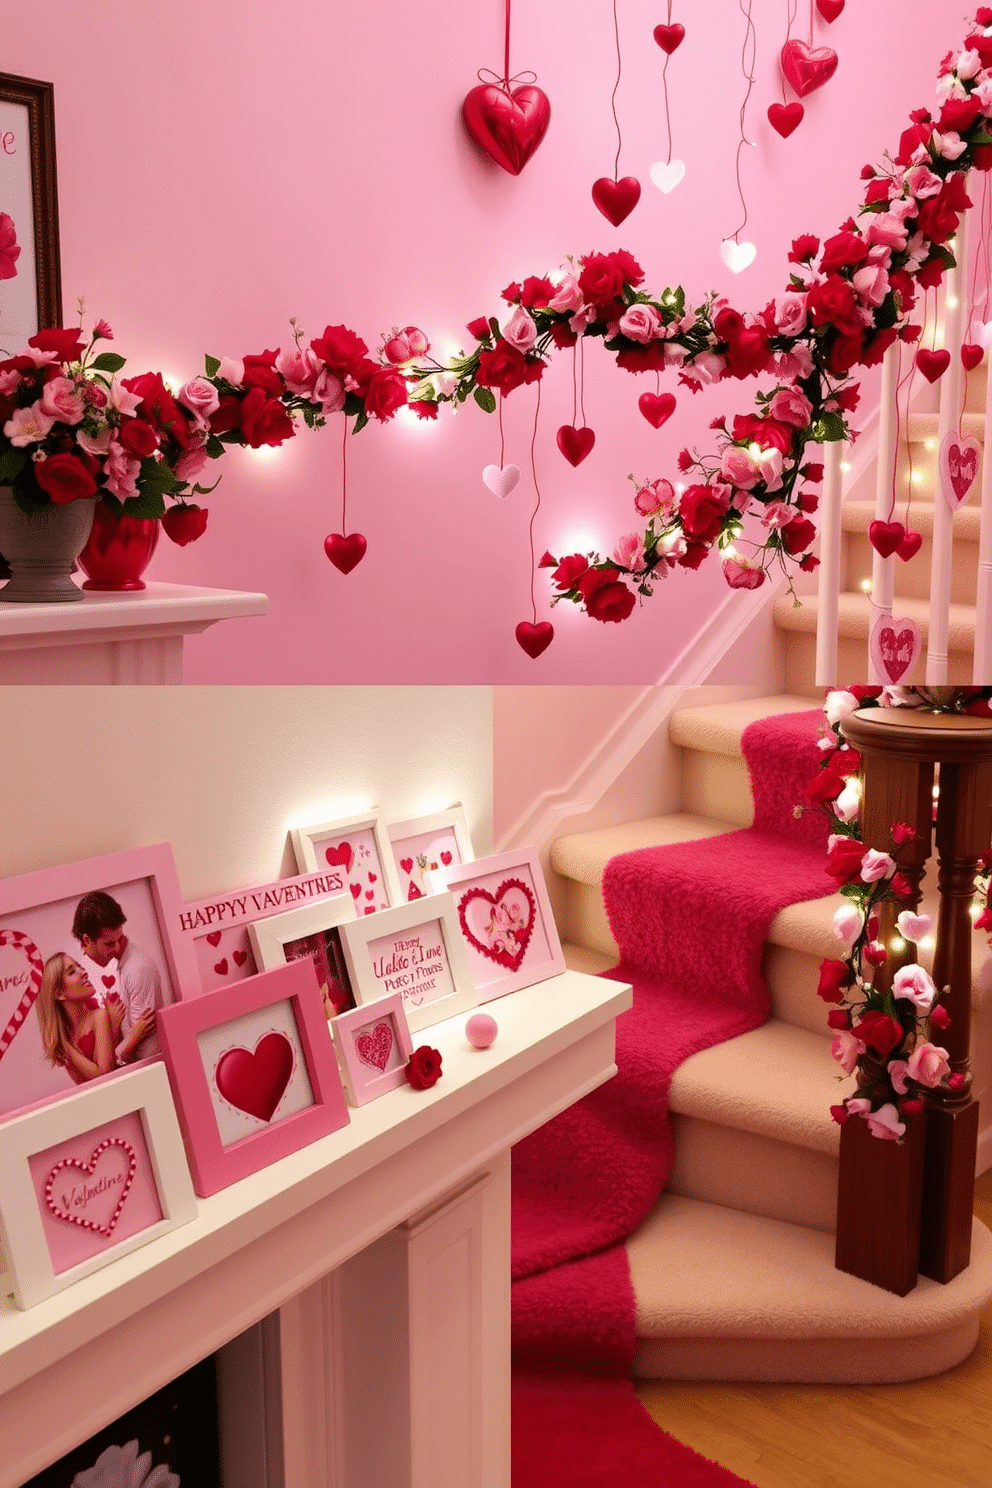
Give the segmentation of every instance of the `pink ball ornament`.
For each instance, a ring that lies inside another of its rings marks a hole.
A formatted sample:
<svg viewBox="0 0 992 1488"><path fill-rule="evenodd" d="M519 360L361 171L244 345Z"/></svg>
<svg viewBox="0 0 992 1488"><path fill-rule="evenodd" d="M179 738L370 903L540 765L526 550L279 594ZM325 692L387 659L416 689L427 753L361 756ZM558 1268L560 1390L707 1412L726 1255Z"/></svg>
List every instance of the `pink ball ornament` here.
<svg viewBox="0 0 992 1488"><path fill-rule="evenodd" d="M495 1040L498 1030L497 1022L491 1016L481 1013L477 1013L468 1018L465 1031L470 1043L478 1049L484 1049L490 1047Z"/></svg>

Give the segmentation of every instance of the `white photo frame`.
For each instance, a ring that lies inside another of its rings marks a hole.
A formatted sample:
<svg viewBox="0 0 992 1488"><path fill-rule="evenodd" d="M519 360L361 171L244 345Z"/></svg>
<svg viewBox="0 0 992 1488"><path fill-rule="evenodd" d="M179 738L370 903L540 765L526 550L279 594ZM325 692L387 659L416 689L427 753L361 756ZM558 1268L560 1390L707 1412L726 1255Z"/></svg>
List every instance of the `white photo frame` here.
<svg viewBox="0 0 992 1488"><path fill-rule="evenodd" d="M270 970L293 959L309 959L313 962L327 1018L339 1016L356 1005L342 949L340 964L336 953L340 947L339 926L357 919L355 904L351 894L343 894L312 904L306 904L248 924L249 939L259 970ZM310 948L299 944L307 941L318 942ZM321 970L326 974L322 983Z"/></svg>
<svg viewBox="0 0 992 1488"><path fill-rule="evenodd" d="M427 874L451 866L456 866L474 859L475 854L462 804L457 803L447 810L388 825L388 829L400 890L399 902L411 902L432 892Z"/></svg>
<svg viewBox="0 0 992 1488"><path fill-rule="evenodd" d="M454 901L449 893L441 893L341 925L341 937L353 990L359 1007L399 991L411 1033L478 1006L477 995L457 919Z"/></svg>
<svg viewBox="0 0 992 1488"><path fill-rule="evenodd" d="M401 994L397 992L376 1001L363 1004L334 1018L330 1026L344 1085L351 1104L358 1106L406 1083L406 1066L414 1050Z"/></svg>
<svg viewBox="0 0 992 1488"><path fill-rule="evenodd" d="M28 1308L130 1252L196 1218L197 1206L165 1064L156 1061L23 1113L0 1125L0 1231L18 1306ZM125 1221L129 1204L137 1204L133 1220ZM116 1165L104 1171L105 1159Z"/></svg>
<svg viewBox="0 0 992 1488"><path fill-rule="evenodd" d="M354 900L358 917L367 916L402 902L389 836L381 813L373 811L362 814L291 829L290 836L299 874L339 868L344 873L345 887Z"/></svg>

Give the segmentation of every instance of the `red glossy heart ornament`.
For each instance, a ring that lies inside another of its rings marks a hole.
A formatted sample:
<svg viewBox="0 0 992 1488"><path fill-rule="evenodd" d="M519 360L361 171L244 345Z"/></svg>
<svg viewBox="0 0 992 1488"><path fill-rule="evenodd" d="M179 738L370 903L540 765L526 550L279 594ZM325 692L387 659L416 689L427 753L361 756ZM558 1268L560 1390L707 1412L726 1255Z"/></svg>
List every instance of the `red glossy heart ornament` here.
<svg viewBox="0 0 992 1488"><path fill-rule="evenodd" d="M961 360L964 367L969 372L979 365L985 352L981 346L973 343L963 343L960 349Z"/></svg>
<svg viewBox="0 0 992 1488"><path fill-rule="evenodd" d="M513 89L495 84L480 84L469 92L463 103L463 116L469 134L483 152L510 174L518 175L543 140L550 121L550 103L545 93L537 86L527 85Z"/></svg>
<svg viewBox="0 0 992 1488"><path fill-rule="evenodd" d="M637 204L641 194L641 185L636 178L628 176L617 181L606 177L597 179L592 188L593 201L602 214L615 226L619 226L629 215Z"/></svg>
<svg viewBox="0 0 992 1488"><path fill-rule="evenodd" d="M805 112L803 104L797 100L786 104L774 103L767 109L767 116L772 126L781 137L788 138L802 121Z"/></svg>
<svg viewBox="0 0 992 1488"><path fill-rule="evenodd" d="M816 0L817 8L820 14L827 23L832 23L843 12L845 5L845 0Z"/></svg>
<svg viewBox="0 0 992 1488"><path fill-rule="evenodd" d="M803 97L821 87L833 76L838 64L838 54L829 47L815 48L800 40L790 40L782 47L781 64L785 77L799 97Z"/></svg>
<svg viewBox="0 0 992 1488"><path fill-rule="evenodd" d="M639 410L644 417L654 428L658 429L670 418L676 407L676 400L673 394L668 393L657 395L650 393L643 393L638 400Z"/></svg>
<svg viewBox="0 0 992 1488"><path fill-rule="evenodd" d="M916 357L916 365L928 382L934 383L943 375L950 363L950 354L948 350L944 349L933 351L923 348L918 351Z"/></svg>
<svg viewBox="0 0 992 1488"><path fill-rule="evenodd" d="M367 542L364 536L357 532L346 536L339 534L330 534L325 538L324 549L329 561L341 572L346 575L352 571L364 557L367 549Z"/></svg>
<svg viewBox="0 0 992 1488"><path fill-rule="evenodd" d="M675 23L671 24L660 24L654 27L653 35L656 42L666 54L671 55L680 45L684 38L685 32L684 27L680 24Z"/></svg>
<svg viewBox="0 0 992 1488"><path fill-rule="evenodd" d="M905 538L906 532L902 522L887 522L875 519L871 522L868 530L869 540L872 546L883 558L887 558L897 551Z"/></svg>
<svg viewBox="0 0 992 1488"><path fill-rule="evenodd" d="M902 561L909 562L919 550L922 545L922 534L908 530L896 550L898 556Z"/></svg>
<svg viewBox="0 0 992 1488"><path fill-rule="evenodd" d="M533 659L539 657L550 644L554 636L553 626L545 620L536 624L522 620L516 627L515 632L516 640L523 650Z"/></svg>
<svg viewBox="0 0 992 1488"><path fill-rule="evenodd" d="M556 437L559 450L573 467L577 467L591 451L595 442L594 430L588 427L578 428L564 424L559 429Z"/></svg>

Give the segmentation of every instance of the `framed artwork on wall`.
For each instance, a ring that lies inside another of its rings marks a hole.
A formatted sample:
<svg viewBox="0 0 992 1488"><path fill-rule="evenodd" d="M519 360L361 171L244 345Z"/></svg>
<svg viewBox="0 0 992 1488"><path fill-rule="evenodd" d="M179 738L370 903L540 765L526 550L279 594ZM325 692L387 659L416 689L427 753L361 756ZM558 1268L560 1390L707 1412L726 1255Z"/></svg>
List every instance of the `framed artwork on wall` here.
<svg viewBox="0 0 992 1488"><path fill-rule="evenodd" d="M116 1080L81 1089L64 1100L37 1107L0 1125L0 1227L13 1278L15 1299L20 1307L29 1307L123 1255L196 1217L196 1205L165 1065L158 1061L123 1074Z"/></svg>
<svg viewBox="0 0 992 1488"><path fill-rule="evenodd" d="M406 1083L406 1066L413 1048L401 994L397 992L376 1001L355 1008L334 1019L330 1026L346 1090L352 1105L361 1105Z"/></svg>
<svg viewBox="0 0 992 1488"><path fill-rule="evenodd" d="M431 872L472 860L475 855L462 806L458 803L449 810L390 825L388 831L399 881L401 902L411 902L430 892L427 875Z"/></svg>
<svg viewBox="0 0 992 1488"><path fill-rule="evenodd" d="M415 1032L476 1006L477 998L451 895L439 892L423 900L385 910L372 917L341 924L341 938L354 994L359 1007L394 993L400 993L410 1032Z"/></svg>
<svg viewBox="0 0 992 1488"><path fill-rule="evenodd" d="M18 352L39 329L61 325L62 318L57 176L56 168L53 88L51 84L0 72L0 356L8 357Z"/></svg>
<svg viewBox="0 0 992 1488"><path fill-rule="evenodd" d="M197 971L191 944L175 932L182 900L170 845L157 844L0 880L0 1118L19 1107L67 1093L119 1067L161 1054L154 1014L197 989Z"/></svg>
<svg viewBox="0 0 992 1488"><path fill-rule="evenodd" d="M345 894L348 888L341 868L328 869L324 872L304 873L296 877L219 894L182 906L178 920L178 933L192 942L202 991L207 991L228 985L254 975L261 969L249 933L249 926L253 921L278 914L294 906L306 906Z"/></svg>
<svg viewBox="0 0 992 1488"><path fill-rule="evenodd" d="M540 863L534 850L516 850L433 872L429 877L435 889L447 889L453 897L460 931L480 1002L485 1002L558 974L566 969Z"/></svg>
<svg viewBox="0 0 992 1488"><path fill-rule="evenodd" d="M248 927L253 959L258 968L268 970L293 960L303 960L313 966L326 1017L330 1019L356 1006L341 942L340 925L358 918L351 894L339 894L332 898L315 904L306 904L252 923Z"/></svg>
<svg viewBox="0 0 992 1488"><path fill-rule="evenodd" d="M358 917L369 915L402 902L388 834L380 813L375 811L360 815L293 829L290 834L299 873L340 870L344 875L346 887L354 898Z"/></svg>
<svg viewBox="0 0 992 1488"><path fill-rule="evenodd" d="M158 1018L166 1064L176 1096L179 1118L197 1194L204 1198L349 1123L349 1114L313 970L302 961L294 961L238 983L163 1009Z"/></svg>

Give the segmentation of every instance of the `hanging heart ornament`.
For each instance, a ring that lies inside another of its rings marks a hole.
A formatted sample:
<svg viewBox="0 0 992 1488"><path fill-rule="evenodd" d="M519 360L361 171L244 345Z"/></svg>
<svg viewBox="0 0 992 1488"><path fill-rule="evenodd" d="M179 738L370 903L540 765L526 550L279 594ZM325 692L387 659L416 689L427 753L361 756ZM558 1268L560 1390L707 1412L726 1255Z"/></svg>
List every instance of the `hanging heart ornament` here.
<svg viewBox="0 0 992 1488"><path fill-rule="evenodd" d="M883 614L875 624L870 639L870 654L879 677L888 684L895 685L909 678L921 651L921 630L914 620L891 618Z"/></svg>
<svg viewBox="0 0 992 1488"><path fill-rule="evenodd" d="M511 89L508 84L479 84L469 92L463 102L463 117L469 133L479 148L508 173L517 176L542 142L550 122L550 103L544 91L531 84Z"/></svg>
<svg viewBox="0 0 992 1488"><path fill-rule="evenodd" d="M739 242L731 238L723 240L721 244L721 256L725 264L735 273L739 273L746 269L755 259L757 250L755 245L749 241Z"/></svg>
<svg viewBox="0 0 992 1488"><path fill-rule="evenodd" d="M324 547L327 558L341 573L347 575L360 563L367 550L367 542L364 536L357 532L346 536L341 534L329 534L325 539Z"/></svg>
<svg viewBox="0 0 992 1488"><path fill-rule="evenodd" d="M821 87L833 76L838 64L838 54L830 47L814 47L800 40L790 40L782 47L781 58L782 70L788 82L799 97L803 97Z"/></svg>
<svg viewBox="0 0 992 1488"><path fill-rule="evenodd" d="M615 226L619 226L633 210L640 198L641 188L639 181L635 177L628 176L617 180L607 177L598 178L592 188L593 201L601 213Z"/></svg>
<svg viewBox="0 0 992 1488"><path fill-rule="evenodd" d="M949 433L942 441L939 456L939 467L941 487L952 511L957 510L967 500L977 477L983 447L972 437L959 438L955 433Z"/></svg>
<svg viewBox="0 0 992 1488"><path fill-rule="evenodd" d="M513 463L503 467L493 464L484 467L482 474L483 483L491 493L499 498L504 498L516 487L520 480L521 474L519 467Z"/></svg>
<svg viewBox="0 0 992 1488"><path fill-rule="evenodd" d="M533 659L537 659L552 642L554 635L554 631L550 622L544 621L534 623L527 621L522 621L515 627L515 637L521 648Z"/></svg>
<svg viewBox="0 0 992 1488"><path fill-rule="evenodd" d="M675 189L684 177L686 172L685 163L680 159L674 159L668 162L657 161L650 167L649 175L652 182L662 193L668 194Z"/></svg>

